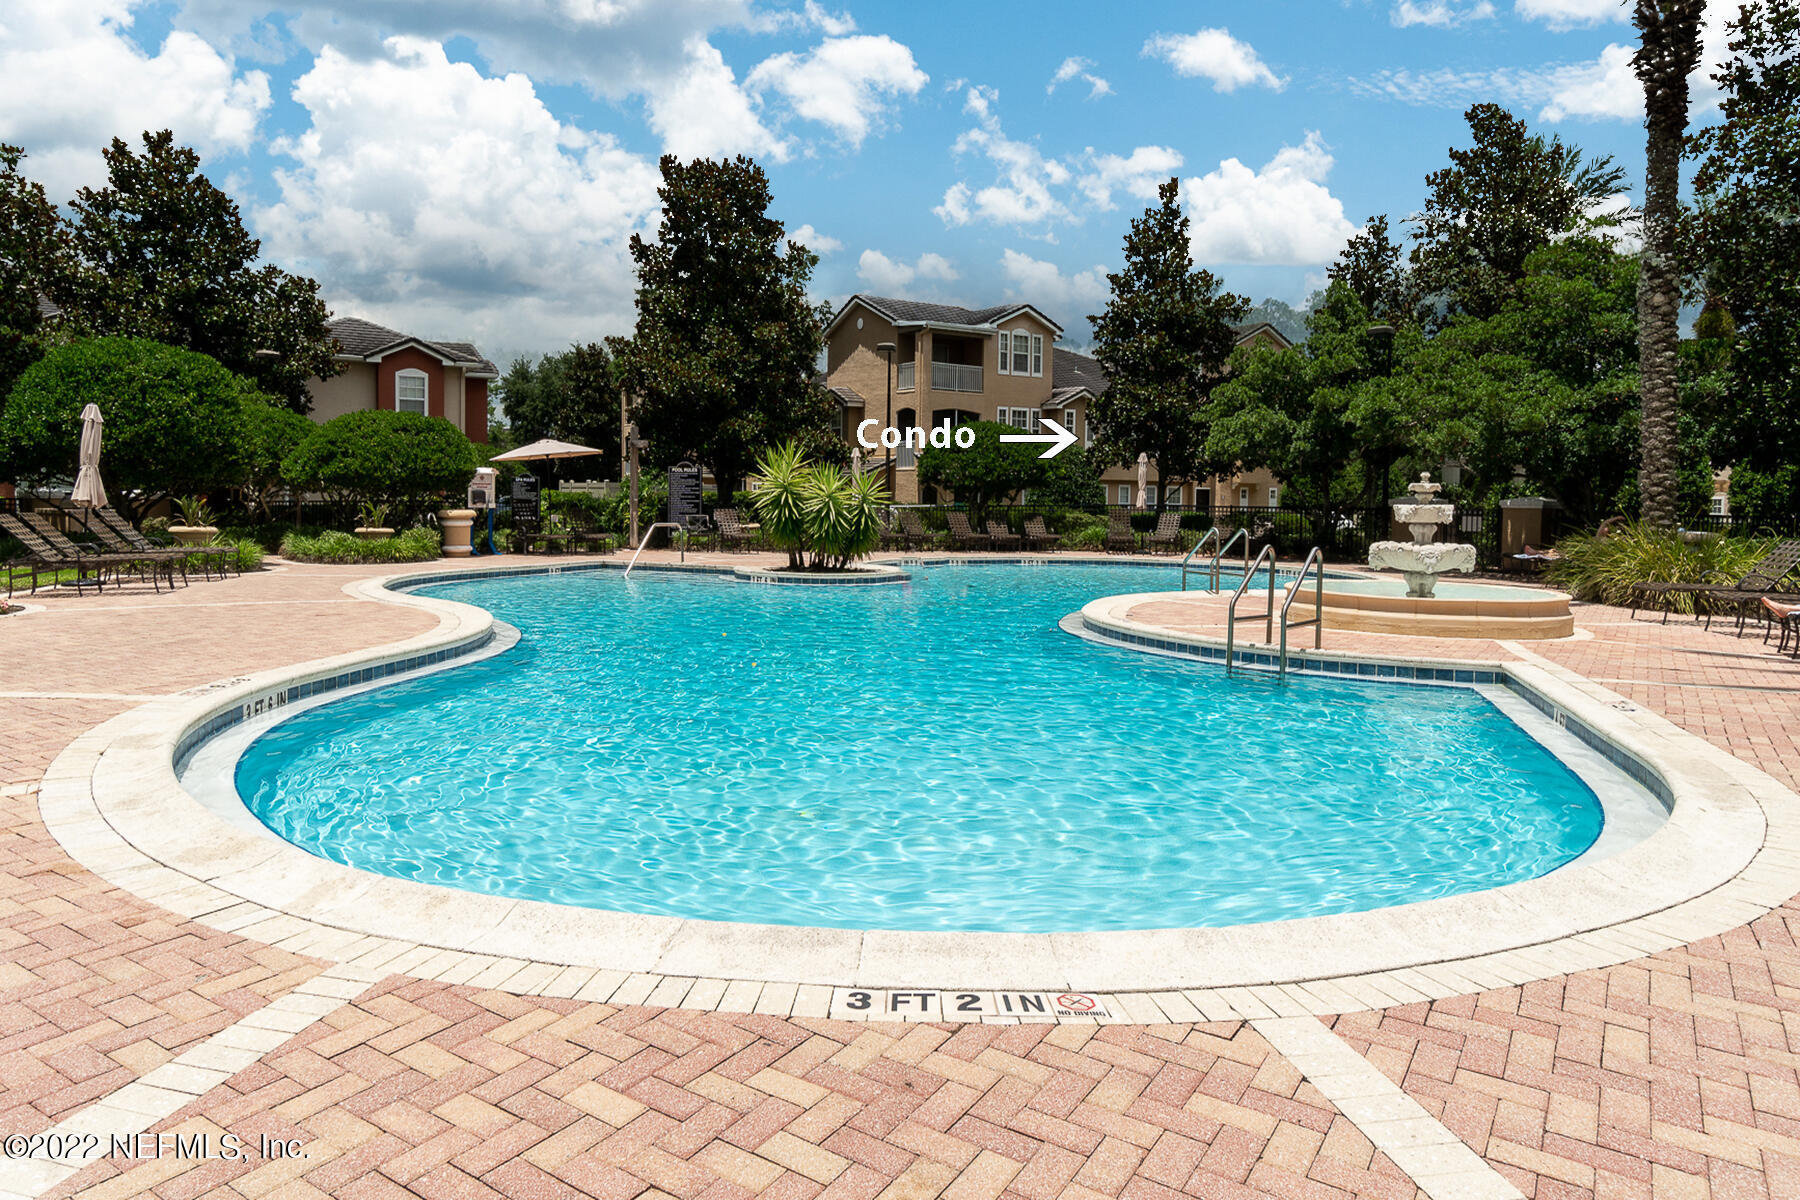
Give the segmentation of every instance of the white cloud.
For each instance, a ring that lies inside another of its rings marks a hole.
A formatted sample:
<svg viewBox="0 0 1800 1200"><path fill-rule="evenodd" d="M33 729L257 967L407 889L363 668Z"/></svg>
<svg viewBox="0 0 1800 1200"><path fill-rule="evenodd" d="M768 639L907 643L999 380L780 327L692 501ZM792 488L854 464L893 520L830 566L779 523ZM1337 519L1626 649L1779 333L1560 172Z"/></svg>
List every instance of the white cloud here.
<svg viewBox="0 0 1800 1200"><path fill-rule="evenodd" d="M1007 281L1007 297L1033 303L1064 323L1084 317L1104 304L1110 292L1106 269L1100 265L1065 275L1057 264L1037 259L1013 249L1007 249L1003 254L1001 269Z"/></svg>
<svg viewBox="0 0 1800 1200"><path fill-rule="evenodd" d="M999 95L993 88L975 84L968 89L964 109L976 119L978 125L959 136L952 148L954 155L981 154L995 167L996 183L978 189L960 181L946 190L942 203L933 210L947 225L960 226L976 221L1010 225L1042 225L1068 216L1067 206L1052 194L1052 187L1064 185L1072 178L1069 169L1059 161L1044 156L1034 145L1006 138L994 107Z"/></svg>
<svg viewBox="0 0 1800 1200"><path fill-rule="evenodd" d="M1191 240L1195 261L1206 264L1308 265L1332 261L1356 228L1346 219L1342 203L1324 185L1334 161L1317 132L1308 132L1301 146L1285 146L1259 170L1252 170L1236 158L1224 159L1217 169L1202 177L1187 180L1184 187L1191 224Z"/></svg>
<svg viewBox="0 0 1800 1200"><path fill-rule="evenodd" d="M1393 25L1403 28L1418 25L1439 28L1450 28L1474 21L1492 19L1495 15L1494 5L1488 0L1477 0L1473 3L1458 3L1453 0L1399 0L1390 14Z"/></svg>
<svg viewBox="0 0 1800 1200"><path fill-rule="evenodd" d="M893 259L875 249L866 249L859 258L857 274L878 292L894 293L902 292L919 280L950 282L959 278L959 274L949 260L933 252L925 252L912 264Z"/></svg>
<svg viewBox="0 0 1800 1200"><path fill-rule="evenodd" d="M1249 44L1234 38L1225 28L1206 28L1191 34L1157 34L1146 42L1142 52L1144 56L1162 59L1170 64L1179 76L1206 78L1211 81L1216 92L1227 93L1244 86L1265 86L1278 91L1285 87L1286 80L1276 76Z"/></svg>
<svg viewBox="0 0 1800 1200"><path fill-rule="evenodd" d="M686 67L666 83L649 91L647 122L662 139L664 150L682 158L717 158L736 154L765 155L780 163L790 156L790 145L765 127L718 49L702 39L691 43Z"/></svg>
<svg viewBox="0 0 1800 1200"><path fill-rule="evenodd" d="M250 147L271 97L267 78L261 71L238 72L235 62L190 32L171 31L152 54L141 48L129 33L142 0L12 0L0 15L0 126L6 141L23 145L29 154L24 170L46 186L53 201L69 199L76 188L105 182L100 150L116 135L137 146L142 131L171 128L177 141L211 155L242 151Z"/></svg>
<svg viewBox="0 0 1800 1200"><path fill-rule="evenodd" d="M857 36L828 38L806 54L785 53L771 57L756 67L746 79L746 87L753 93L775 92L784 95L798 116L827 125L852 146L859 146L890 98L916 95L930 79L917 65L910 49L886 36Z"/></svg>
<svg viewBox="0 0 1800 1200"><path fill-rule="evenodd" d="M821 256L841 250L843 246L842 240L819 233L809 222L789 231L787 235L787 239L804 246Z"/></svg>
<svg viewBox="0 0 1800 1200"><path fill-rule="evenodd" d="M1591 119L1631 120L1641 115L1643 102L1642 86L1632 67L1632 47L1614 44L1603 49L1597 59L1590 63L1556 70L1542 77L1550 92L1539 116L1546 120L1561 121L1573 116Z"/></svg>
<svg viewBox="0 0 1800 1200"><path fill-rule="evenodd" d="M1113 89L1107 80L1088 70L1094 65L1091 60L1077 56L1070 56L1061 63L1046 88L1046 94L1053 94L1059 86L1079 77L1090 86L1088 99L1093 100L1112 93Z"/></svg>
<svg viewBox="0 0 1800 1200"><path fill-rule="evenodd" d="M1558 31L1610 22L1620 22L1629 19L1630 9L1625 0L1515 0L1515 12L1521 19L1542 21L1550 28Z"/></svg>
<svg viewBox="0 0 1800 1200"><path fill-rule="evenodd" d="M327 46L294 86L293 97L310 115L304 132L272 144L271 151L293 163L276 173L282 199L254 216L270 253L284 264L317 275L335 311L394 323L423 334L455 335L494 345L540 347L629 329L633 319L634 272L625 246L630 233L653 230L658 210L656 164L622 149L614 139L560 121L548 111L525 76L487 77L467 63L450 63L441 45L420 39L394 38L380 57L359 60Z"/></svg>
<svg viewBox="0 0 1800 1200"><path fill-rule="evenodd" d="M1158 186L1174 175L1183 164L1183 156L1170 146L1138 146L1127 158L1111 154L1097 155L1089 148L1087 161L1089 169L1078 178L1077 186L1097 209L1114 209L1113 192L1119 189L1138 201L1155 199Z"/></svg>

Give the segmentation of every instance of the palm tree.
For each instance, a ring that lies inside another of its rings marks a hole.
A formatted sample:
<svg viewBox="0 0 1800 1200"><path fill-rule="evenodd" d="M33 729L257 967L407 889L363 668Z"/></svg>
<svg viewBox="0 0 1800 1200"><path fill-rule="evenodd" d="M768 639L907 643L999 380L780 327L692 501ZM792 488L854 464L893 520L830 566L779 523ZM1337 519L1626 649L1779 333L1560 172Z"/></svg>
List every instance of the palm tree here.
<svg viewBox="0 0 1800 1200"><path fill-rule="evenodd" d="M1676 225L1679 201L1679 167L1689 108L1688 78L1700 58L1699 30L1705 7L1705 0L1635 0L1633 18L1642 40L1633 58L1634 70L1644 86L1647 140L1643 236L1638 292L1641 418L1639 475L1642 521L1667 528L1675 523L1677 492L1678 424L1677 370L1679 337L1680 274L1676 257Z"/></svg>

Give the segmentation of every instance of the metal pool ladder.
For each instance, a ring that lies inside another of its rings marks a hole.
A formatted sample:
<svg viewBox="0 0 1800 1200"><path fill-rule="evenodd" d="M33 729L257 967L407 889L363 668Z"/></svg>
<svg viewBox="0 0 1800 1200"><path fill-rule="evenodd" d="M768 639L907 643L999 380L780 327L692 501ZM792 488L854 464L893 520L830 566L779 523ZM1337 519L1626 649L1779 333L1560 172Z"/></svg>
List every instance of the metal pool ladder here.
<svg viewBox="0 0 1800 1200"><path fill-rule="evenodd" d="M1240 527L1220 545L1221 533L1216 525L1207 531L1183 559L1182 568L1182 590L1186 591L1189 572L1210 572L1209 592L1215 594L1220 591L1220 566L1222 557L1241 540L1245 574L1249 574L1250 543L1247 528ZM1190 566L1191 560L1211 541L1215 546L1215 551L1208 566Z"/></svg>
<svg viewBox="0 0 1800 1200"><path fill-rule="evenodd" d="M1273 545L1265 545L1252 564L1247 568L1228 605L1225 668L1228 674L1233 666L1235 647L1235 626L1238 621L1257 618L1257 614L1252 613L1241 617L1236 613L1237 604L1247 590L1255 574L1267 559L1269 572L1269 583L1267 591L1267 610L1263 617L1266 622L1265 643L1273 642L1274 638L1274 591L1276 572L1276 561Z"/></svg>
<svg viewBox="0 0 1800 1200"><path fill-rule="evenodd" d="M1281 606L1280 619L1279 676L1284 679L1287 670L1289 629L1313 626L1315 633L1314 649L1322 647L1323 591L1323 574L1322 553L1319 547L1313 547L1299 571ZM1315 614L1313 618L1297 621L1289 621L1289 610L1300 593L1309 569L1314 572L1314 592ZM1271 570L1271 590L1274 581Z"/></svg>
<svg viewBox="0 0 1800 1200"><path fill-rule="evenodd" d="M658 522L650 525L646 530L625 572L625 578L629 578L632 569L656 529L667 528L678 531L684 528L681 524L672 522ZM680 561L685 562L685 543L681 549Z"/></svg>

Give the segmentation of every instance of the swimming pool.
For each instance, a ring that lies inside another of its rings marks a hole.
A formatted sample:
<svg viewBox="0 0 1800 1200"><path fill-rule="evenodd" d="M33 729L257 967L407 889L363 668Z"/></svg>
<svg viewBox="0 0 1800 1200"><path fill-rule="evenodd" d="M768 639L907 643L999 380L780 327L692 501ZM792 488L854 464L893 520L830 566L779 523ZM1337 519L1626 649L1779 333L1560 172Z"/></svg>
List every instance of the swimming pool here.
<svg viewBox="0 0 1800 1200"><path fill-rule="evenodd" d="M1214 667L1094 646L1059 631L1057 620L1097 596L1176 586L1174 569L1119 565L980 565L918 567L906 587L816 589L755 586L720 576L591 572L458 582L425 590L483 606L522 631L521 644L502 656L304 711L263 734L239 761L235 779L246 806L276 833L312 853L370 871L484 892L626 911L731 921L876 929L1049 931L1211 926L1356 911L1488 888L1540 875L1581 854L1601 830L1600 803L1561 762L1474 691L1312 678L1227 677Z"/></svg>

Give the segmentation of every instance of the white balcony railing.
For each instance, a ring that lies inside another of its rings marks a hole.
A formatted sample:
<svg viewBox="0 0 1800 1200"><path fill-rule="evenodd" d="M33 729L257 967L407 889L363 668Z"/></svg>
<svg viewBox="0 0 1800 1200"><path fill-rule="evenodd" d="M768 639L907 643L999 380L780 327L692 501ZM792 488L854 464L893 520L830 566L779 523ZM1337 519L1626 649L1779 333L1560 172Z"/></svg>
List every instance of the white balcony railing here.
<svg viewBox="0 0 1800 1200"><path fill-rule="evenodd" d="M896 392L910 392L916 390L916 362L907 361L898 364L896 372Z"/></svg>
<svg viewBox="0 0 1800 1200"><path fill-rule="evenodd" d="M973 393L981 393L983 389L983 368L978 365L970 365L932 362L931 386L934 390Z"/></svg>

